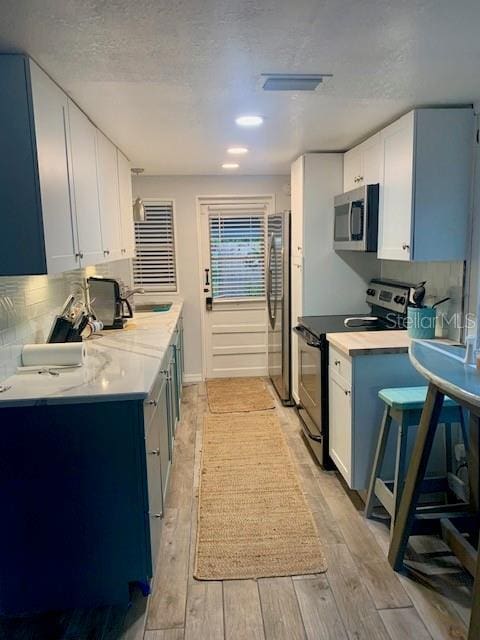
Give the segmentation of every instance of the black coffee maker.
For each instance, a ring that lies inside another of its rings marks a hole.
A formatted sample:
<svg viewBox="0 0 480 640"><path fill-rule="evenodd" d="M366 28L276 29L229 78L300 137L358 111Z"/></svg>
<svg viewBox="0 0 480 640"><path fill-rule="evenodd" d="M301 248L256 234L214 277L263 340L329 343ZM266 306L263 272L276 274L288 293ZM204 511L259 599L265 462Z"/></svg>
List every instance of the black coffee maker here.
<svg viewBox="0 0 480 640"><path fill-rule="evenodd" d="M89 289L90 306L95 318L103 323L104 329L123 329L128 319L133 317L133 313L132 308L127 298L122 297L120 284L117 280L113 279L97 277L90 277L87 281Z"/></svg>

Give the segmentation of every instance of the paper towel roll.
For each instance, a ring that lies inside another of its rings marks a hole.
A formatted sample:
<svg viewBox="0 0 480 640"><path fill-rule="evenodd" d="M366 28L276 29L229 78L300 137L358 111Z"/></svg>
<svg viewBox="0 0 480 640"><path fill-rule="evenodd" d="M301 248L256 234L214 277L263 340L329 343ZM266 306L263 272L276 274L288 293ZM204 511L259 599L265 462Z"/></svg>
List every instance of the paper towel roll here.
<svg viewBox="0 0 480 640"><path fill-rule="evenodd" d="M36 344L24 345L22 352L22 364L25 366L78 366L83 363L85 356L85 345L81 342L70 342L68 343Z"/></svg>

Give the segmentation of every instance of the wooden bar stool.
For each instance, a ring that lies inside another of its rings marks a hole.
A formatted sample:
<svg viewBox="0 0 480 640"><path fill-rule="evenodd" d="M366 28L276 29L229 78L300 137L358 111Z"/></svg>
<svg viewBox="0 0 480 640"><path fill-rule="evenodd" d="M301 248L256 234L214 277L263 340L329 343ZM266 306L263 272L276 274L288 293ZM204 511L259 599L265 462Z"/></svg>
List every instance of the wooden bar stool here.
<svg viewBox="0 0 480 640"><path fill-rule="evenodd" d="M385 410L382 422L370 480L365 509L365 517L371 517L377 498L391 517L390 531L392 531L398 510L406 476L406 464L408 433L410 428L419 425L427 393L427 387L383 388L378 395L385 403ZM425 478L422 482L421 493L428 493L447 492L449 488L449 474L453 474L452 445L452 424L460 423L465 447L469 446L464 422L462 409L457 402L445 397L440 417L438 422L445 425L445 442L447 477ZM392 481L385 481L380 477L392 421L398 424L396 457L394 477Z"/></svg>

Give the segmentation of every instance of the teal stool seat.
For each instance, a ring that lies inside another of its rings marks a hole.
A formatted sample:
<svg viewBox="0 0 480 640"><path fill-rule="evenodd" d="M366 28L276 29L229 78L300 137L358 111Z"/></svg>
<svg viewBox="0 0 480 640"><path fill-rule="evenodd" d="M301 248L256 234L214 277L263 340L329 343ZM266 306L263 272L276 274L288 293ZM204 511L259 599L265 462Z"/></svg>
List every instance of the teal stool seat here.
<svg viewBox="0 0 480 640"><path fill-rule="evenodd" d="M379 391L378 396L385 404L385 409L380 431L366 500L365 513L366 517L371 517L376 500L382 504L391 517L391 531L397 513L406 476L408 433L409 429L419 425L427 393L427 386L419 387L387 388ZM452 448L452 424L458 423L461 427L465 448L468 449L468 444L462 409L458 403L445 396L438 423L445 425L445 448L447 476L443 478L425 478L422 484L422 491L426 493L434 493L438 492L447 493L449 489L448 476L453 471ZM398 427L397 438L397 446L394 477L392 481L382 480L381 473L382 467L392 422L396 423Z"/></svg>
<svg viewBox="0 0 480 640"><path fill-rule="evenodd" d="M418 409L422 410L426 399L428 387L423 387L388 388L380 390L378 395L388 406L401 411L407 410ZM444 400L443 407L458 407L459 405L453 400L445 396Z"/></svg>

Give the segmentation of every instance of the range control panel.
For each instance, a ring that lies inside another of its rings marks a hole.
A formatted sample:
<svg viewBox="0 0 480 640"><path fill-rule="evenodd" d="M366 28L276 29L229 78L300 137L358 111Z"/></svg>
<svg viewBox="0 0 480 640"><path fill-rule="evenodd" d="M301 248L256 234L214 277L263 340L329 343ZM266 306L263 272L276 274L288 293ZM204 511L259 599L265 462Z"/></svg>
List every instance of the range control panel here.
<svg viewBox="0 0 480 640"><path fill-rule="evenodd" d="M392 281L377 279L370 280L366 293L366 300L368 304L387 309L399 314L406 314L409 299L410 285L402 283L397 283Z"/></svg>

